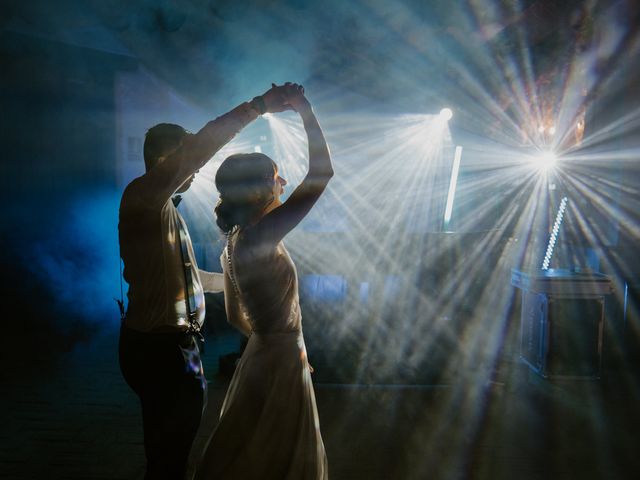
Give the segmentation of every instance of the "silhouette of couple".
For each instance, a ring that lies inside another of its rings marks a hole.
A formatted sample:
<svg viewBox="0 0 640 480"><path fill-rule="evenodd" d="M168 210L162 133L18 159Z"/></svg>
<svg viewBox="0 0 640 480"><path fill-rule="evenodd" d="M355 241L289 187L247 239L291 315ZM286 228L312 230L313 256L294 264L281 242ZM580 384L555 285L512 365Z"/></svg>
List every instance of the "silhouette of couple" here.
<svg viewBox="0 0 640 480"><path fill-rule="evenodd" d="M223 291L228 321L250 338L226 394L218 424L211 433L196 470L197 479L328 479L326 455L319 428L318 415L302 331L296 268L281 241L314 206L333 174L329 151L316 117L300 85L289 83L277 86L209 122L194 135L175 124L158 124L147 132L144 145L145 174L133 180L124 191L120 205L119 235L125 280L129 283L128 307L122 324L119 349L120 366L124 377L141 401L145 451L147 462L146 479L184 479L187 460L201 418L206 387L198 341L205 314L204 291ZM303 121L309 144L309 166L307 176L284 203L280 199L286 181L280 176L277 165L263 153L235 154L224 160L216 174L215 182L220 198L215 210L217 225L228 237L221 259L223 275L198 270L186 224L173 203L174 195L188 190L198 170L247 125L263 114L295 110Z"/></svg>

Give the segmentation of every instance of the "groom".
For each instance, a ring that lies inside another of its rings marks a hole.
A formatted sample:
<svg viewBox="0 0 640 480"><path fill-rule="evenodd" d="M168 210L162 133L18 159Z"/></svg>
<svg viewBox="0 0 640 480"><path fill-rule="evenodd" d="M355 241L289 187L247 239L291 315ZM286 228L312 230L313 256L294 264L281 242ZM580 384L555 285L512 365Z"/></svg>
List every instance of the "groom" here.
<svg viewBox="0 0 640 480"><path fill-rule="evenodd" d="M196 338L204 321L205 312L203 281L198 271L192 246L185 223L172 201L173 194L186 192L199 169L243 128L263 113L282 111L291 108L285 104L284 87L274 86L265 93L209 122L195 135L174 124L158 124L146 133L144 148L145 174L135 179L126 187L121 200L119 216L119 234L121 254L124 264L124 277L129 285L127 310L121 329L119 352L120 368L127 383L141 399L145 451L147 462L145 479L183 479L190 449L200 422L206 385Z"/></svg>

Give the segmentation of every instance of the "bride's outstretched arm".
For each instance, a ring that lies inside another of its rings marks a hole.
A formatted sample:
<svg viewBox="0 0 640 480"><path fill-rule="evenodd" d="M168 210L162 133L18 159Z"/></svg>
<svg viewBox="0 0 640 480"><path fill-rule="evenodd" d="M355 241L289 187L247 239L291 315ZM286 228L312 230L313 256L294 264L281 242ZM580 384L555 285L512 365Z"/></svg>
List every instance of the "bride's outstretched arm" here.
<svg viewBox="0 0 640 480"><path fill-rule="evenodd" d="M205 271L205 270L198 269L199 276L201 281L202 288L205 293L218 293L223 292L224 288L224 276L222 273Z"/></svg>

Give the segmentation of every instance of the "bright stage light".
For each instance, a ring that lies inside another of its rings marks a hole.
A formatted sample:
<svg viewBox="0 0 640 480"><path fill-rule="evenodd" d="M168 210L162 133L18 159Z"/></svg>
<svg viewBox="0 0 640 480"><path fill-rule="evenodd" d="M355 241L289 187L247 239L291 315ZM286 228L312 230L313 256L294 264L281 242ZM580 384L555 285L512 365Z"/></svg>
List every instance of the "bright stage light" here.
<svg viewBox="0 0 640 480"><path fill-rule="evenodd" d="M534 157L534 161L537 166L543 170L547 171L554 168L558 161L557 157L555 153L551 151L543 151L538 154Z"/></svg>
<svg viewBox="0 0 640 480"><path fill-rule="evenodd" d="M453 114L452 110L448 108L443 108L440 112L439 114L442 119L446 121L448 121L452 118Z"/></svg>

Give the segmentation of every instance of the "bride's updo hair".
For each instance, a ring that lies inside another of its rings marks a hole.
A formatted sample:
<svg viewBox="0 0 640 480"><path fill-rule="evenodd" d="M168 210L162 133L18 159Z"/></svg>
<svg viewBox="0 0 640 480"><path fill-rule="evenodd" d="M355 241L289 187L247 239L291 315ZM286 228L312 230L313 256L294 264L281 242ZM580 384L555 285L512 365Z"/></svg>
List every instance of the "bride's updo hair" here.
<svg viewBox="0 0 640 480"><path fill-rule="evenodd" d="M233 154L224 160L217 171L215 178L215 185L220 194L220 198L215 208L216 222L220 229L225 233L231 231L236 225L245 226L258 216L273 197L274 175L278 168L271 158L261 153Z"/></svg>

